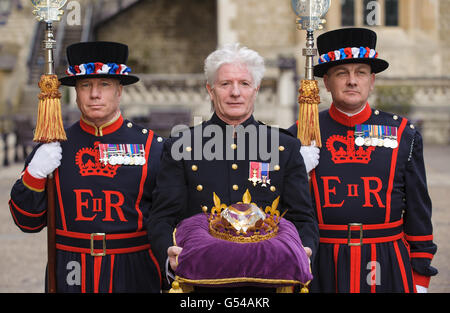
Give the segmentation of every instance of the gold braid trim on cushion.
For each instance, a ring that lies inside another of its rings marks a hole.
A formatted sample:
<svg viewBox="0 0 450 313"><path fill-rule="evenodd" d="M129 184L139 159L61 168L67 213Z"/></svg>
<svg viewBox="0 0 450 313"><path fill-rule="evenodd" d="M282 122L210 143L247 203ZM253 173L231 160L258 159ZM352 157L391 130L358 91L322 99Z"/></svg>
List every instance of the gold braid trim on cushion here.
<svg viewBox="0 0 450 313"><path fill-rule="evenodd" d="M268 278L241 277L226 278L216 279L204 279L194 280L181 277L177 275L176 280L181 283L191 284L198 285L217 285L239 283L256 283L269 284L286 285L290 285L307 284L310 282L304 283L297 280L272 279Z"/></svg>
<svg viewBox="0 0 450 313"><path fill-rule="evenodd" d="M209 223L209 230L211 235L216 238L229 241L240 243L248 243L257 242L270 239L276 236L277 234L277 230L274 231L270 233L268 233L264 235L252 235L247 237L243 236L238 236L223 232L218 231L213 228L213 223Z"/></svg>

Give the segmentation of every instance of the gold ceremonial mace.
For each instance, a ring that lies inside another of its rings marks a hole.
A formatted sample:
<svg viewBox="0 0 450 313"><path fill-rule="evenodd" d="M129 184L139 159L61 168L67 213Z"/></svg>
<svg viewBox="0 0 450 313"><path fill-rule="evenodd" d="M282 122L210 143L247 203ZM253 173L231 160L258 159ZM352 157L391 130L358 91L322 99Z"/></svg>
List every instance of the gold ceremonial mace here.
<svg viewBox="0 0 450 313"><path fill-rule="evenodd" d="M45 72L41 77L38 84L40 88L38 113L34 138L34 142L46 143L67 140L62 121L60 100L61 96L58 90L60 84L54 70L54 66L53 49L55 49L56 43L54 39L52 25L53 21L59 21L64 12L61 9L65 4L67 0L30 0L35 8L33 11L39 21L44 21L46 25L45 38L43 42L43 46L46 61ZM56 223L55 200L55 187L54 174L48 175L46 188L48 205L47 208L47 232L48 254L47 277L48 293L56 293Z"/></svg>
<svg viewBox="0 0 450 313"><path fill-rule="evenodd" d="M318 116L318 106L320 102L318 83L314 78L314 73L313 68L314 62L313 58L317 53L317 49L314 48L314 40L313 31L319 29L323 29L322 24L326 22L322 18L327 12L330 5L330 0L291 0L291 5L293 10L298 17L296 22L298 29L307 31L306 46L303 50L303 54L306 58L305 69L305 79L301 81L298 100L299 104L298 129L297 136L303 145L315 145L318 147L322 147L321 139Z"/></svg>

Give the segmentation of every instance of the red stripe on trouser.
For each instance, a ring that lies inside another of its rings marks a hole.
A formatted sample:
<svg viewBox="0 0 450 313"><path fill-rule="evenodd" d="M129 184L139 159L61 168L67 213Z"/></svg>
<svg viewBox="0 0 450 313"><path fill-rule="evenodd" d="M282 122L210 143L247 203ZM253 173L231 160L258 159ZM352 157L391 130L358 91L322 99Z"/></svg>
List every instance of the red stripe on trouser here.
<svg viewBox="0 0 450 313"><path fill-rule="evenodd" d="M102 258L101 256L98 256L94 257L94 293L98 293L99 291L99 283L100 279L101 267Z"/></svg>
<svg viewBox="0 0 450 313"><path fill-rule="evenodd" d="M156 266L160 281L160 285L162 285L162 280L161 271L159 265L159 264L156 258L152 252L153 251L149 249L149 255L151 259L155 265Z"/></svg>
<svg viewBox="0 0 450 313"><path fill-rule="evenodd" d="M336 292L338 292L338 277L337 272L338 274L337 264L338 260L339 244L335 244L334 247L334 258L335 272L335 276Z"/></svg>
<svg viewBox="0 0 450 313"><path fill-rule="evenodd" d="M376 293L376 283L377 279L376 275L377 271L376 265L377 267L376 259L377 261L376 250L376 244L371 244L371 262L372 260L371 267L371 293Z"/></svg>
<svg viewBox="0 0 450 313"><path fill-rule="evenodd" d="M359 293L360 291L360 278L361 256L361 246L351 246L350 249L350 256L351 254L350 263L350 293Z"/></svg>
<svg viewBox="0 0 450 313"><path fill-rule="evenodd" d="M410 293L407 280L406 273L402 258L397 242L393 242L394 246L395 252L397 256L397 261L398 259L399 266L401 273L404 289L405 293Z"/></svg>
<svg viewBox="0 0 450 313"><path fill-rule="evenodd" d="M111 262L110 269L110 280L109 293L112 293L113 289L113 275L114 263L115 255L111 255L110 262Z"/></svg>
<svg viewBox="0 0 450 313"><path fill-rule="evenodd" d="M83 252L83 254L81 254L81 291L82 293L86 293L86 256Z"/></svg>

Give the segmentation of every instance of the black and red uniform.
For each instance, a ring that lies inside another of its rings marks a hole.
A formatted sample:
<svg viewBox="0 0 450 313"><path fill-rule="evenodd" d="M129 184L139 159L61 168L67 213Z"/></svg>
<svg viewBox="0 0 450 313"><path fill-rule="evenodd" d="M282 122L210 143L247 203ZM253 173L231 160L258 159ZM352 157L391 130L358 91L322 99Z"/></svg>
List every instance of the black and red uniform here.
<svg viewBox="0 0 450 313"><path fill-rule="evenodd" d="M429 265L437 249L433 241L431 217L431 202L427 188L421 135L407 119L391 114L371 109L368 103L362 112L350 117L339 111L332 104L330 109L319 113L322 146L318 166L310 173L312 194L320 231L320 244L313 268L314 279L311 290L321 292L414 292L417 284L428 288L430 277L436 274L437 270ZM355 146L355 125L381 125L396 129L398 148L391 148L380 146ZM297 124L288 129L293 133L297 134Z"/></svg>
<svg viewBox="0 0 450 313"><path fill-rule="evenodd" d="M98 128L82 119L66 130L68 140L61 143L62 151L61 166L55 171L56 193L56 204L57 292L160 292L161 280L159 267L150 247L147 232L147 221L152 202L152 195L164 140L150 131L125 120L120 116L114 121ZM46 179L35 179L27 172L27 166L34 154L34 150L27 160L21 179L17 180L11 191L10 207L12 216L17 226L25 232L38 232L46 226L47 199L45 189ZM99 144L127 144L144 148L146 163L141 161L139 165L112 165L99 159Z"/></svg>

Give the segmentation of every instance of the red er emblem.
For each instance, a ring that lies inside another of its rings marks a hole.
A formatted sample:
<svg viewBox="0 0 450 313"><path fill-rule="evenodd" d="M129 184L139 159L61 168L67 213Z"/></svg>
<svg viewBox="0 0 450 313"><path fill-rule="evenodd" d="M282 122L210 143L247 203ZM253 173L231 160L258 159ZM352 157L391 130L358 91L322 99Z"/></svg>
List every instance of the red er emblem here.
<svg viewBox="0 0 450 313"><path fill-rule="evenodd" d="M78 165L81 176L102 176L109 177L113 178L116 174L117 169L121 165L102 164L100 161L98 145L99 145L99 141L94 143L94 148L83 148L78 151L75 157L75 163Z"/></svg>
<svg viewBox="0 0 450 313"><path fill-rule="evenodd" d="M326 145L327 149L331 152L332 157L332 161L336 164L349 163L359 163L368 164L371 159L371 153L375 150L375 146L369 146L365 151L362 146L355 150L354 131L347 131L347 137L338 135L334 135L328 138ZM337 143L341 143L341 146L337 148ZM342 145L346 146L346 150L343 149Z"/></svg>

